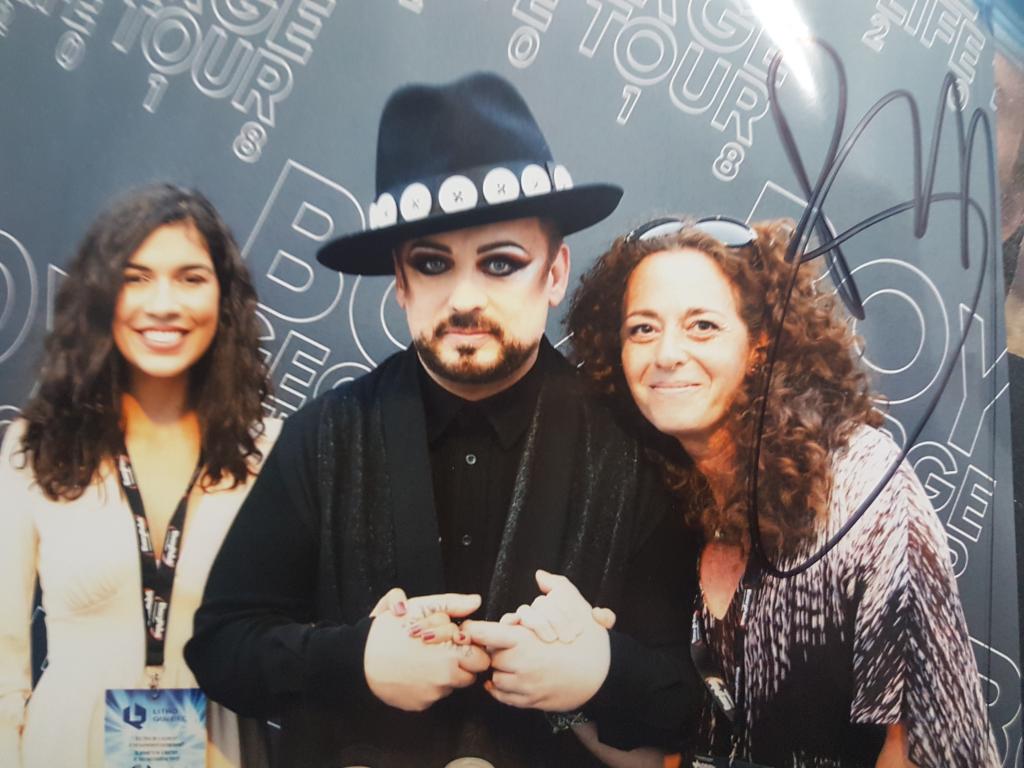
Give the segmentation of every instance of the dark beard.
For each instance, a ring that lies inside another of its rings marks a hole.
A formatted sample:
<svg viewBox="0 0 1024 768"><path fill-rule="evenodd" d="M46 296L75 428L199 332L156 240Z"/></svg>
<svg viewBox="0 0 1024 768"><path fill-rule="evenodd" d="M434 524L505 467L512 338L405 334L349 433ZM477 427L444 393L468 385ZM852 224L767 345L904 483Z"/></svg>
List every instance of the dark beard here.
<svg viewBox="0 0 1024 768"><path fill-rule="evenodd" d="M480 320L478 313L451 315L448 321L440 323L434 331L433 339L422 333L413 343L425 367L439 378L461 384L492 384L510 376L521 368L539 348L540 339L528 344L504 340L503 328ZM436 340L452 327L463 328L479 328L492 334L500 344L501 352L497 360L489 366L481 367L475 361L476 348L468 345L456 348L461 359L454 365L443 362L438 353Z"/></svg>

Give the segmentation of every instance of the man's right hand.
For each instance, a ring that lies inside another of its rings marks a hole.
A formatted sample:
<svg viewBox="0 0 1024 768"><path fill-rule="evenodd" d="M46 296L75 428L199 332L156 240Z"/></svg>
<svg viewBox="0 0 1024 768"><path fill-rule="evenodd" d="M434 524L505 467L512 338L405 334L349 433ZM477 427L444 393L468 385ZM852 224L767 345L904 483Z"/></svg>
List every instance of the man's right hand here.
<svg viewBox="0 0 1024 768"><path fill-rule="evenodd" d="M364 658L364 671L369 688L383 703L408 711L423 711L456 688L469 686L474 682L476 674L490 668L490 659L484 650L474 645L427 644L409 635L409 625L417 619L435 613L443 613L452 618L465 618L480 607L480 595L441 594L412 598L404 601L404 615L398 616L391 610L378 610L382 605L374 609L375 618L368 634Z"/></svg>

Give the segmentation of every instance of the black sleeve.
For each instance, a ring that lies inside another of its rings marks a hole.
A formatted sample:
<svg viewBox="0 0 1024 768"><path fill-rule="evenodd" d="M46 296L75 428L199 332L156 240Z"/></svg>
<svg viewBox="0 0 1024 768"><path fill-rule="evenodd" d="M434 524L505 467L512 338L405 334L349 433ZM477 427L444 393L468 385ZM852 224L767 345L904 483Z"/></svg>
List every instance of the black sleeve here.
<svg viewBox="0 0 1024 768"><path fill-rule="evenodd" d="M300 699L329 703L369 695L363 670L363 655L371 621L369 617L352 626L315 621L318 563L319 502L316 496L316 471L317 425L322 401L317 401L288 420L227 535L209 575L202 603L194 618L194 635L185 648L185 657L203 690L213 699L246 716L270 716Z"/></svg>
<svg viewBox="0 0 1024 768"><path fill-rule="evenodd" d="M657 746L674 751L683 748L693 737L705 695L703 683L693 667L689 653L689 635L696 585L696 558L699 551L698 535L684 527L681 512L651 501L664 510L653 527L641 532L641 539L629 561L615 629L610 632L611 658L609 673L601 688L585 709L597 721L600 741L622 750L642 746Z"/></svg>

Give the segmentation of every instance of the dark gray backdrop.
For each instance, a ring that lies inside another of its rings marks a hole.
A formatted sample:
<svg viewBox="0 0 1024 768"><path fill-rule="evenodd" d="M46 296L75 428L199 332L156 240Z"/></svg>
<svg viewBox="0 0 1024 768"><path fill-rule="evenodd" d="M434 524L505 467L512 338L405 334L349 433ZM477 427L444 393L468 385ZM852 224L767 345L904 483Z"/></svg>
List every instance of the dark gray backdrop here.
<svg viewBox="0 0 1024 768"><path fill-rule="evenodd" d="M317 393L366 371L409 340L390 279L341 277L316 266L313 251L328 236L362 228L372 195L376 124L389 91L408 80L444 81L478 69L496 70L516 83L534 109L558 160L580 181L615 181L627 191L614 217L570 241L578 275L615 234L655 214L676 210L757 218L800 215L805 197L785 157L768 109L767 63L780 45L788 51L780 93L813 178L820 168L839 99L835 73L820 55L792 43L792 37L807 30L835 46L849 73L849 115L854 122L887 90L906 88L920 104L927 147L944 72L954 72L971 109L991 110L993 44L968 0L748 0L120 0L0 0L0 422L11 420L29 395L61 268L95 213L125 188L161 178L196 186L209 195L236 231L261 296L265 344L277 391L267 410L286 417ZM973 299L980 261L966 273L959 267L955 207L937 203L924 238L914 239L909 215L899 216L863 233L845 247L868 313L858 325L876 385L889 399L887 429L903 443L935 396L939 407L909 455L944 522L1004 766L1021 766L1018 630L1001 278L988 275L964 349L943 392L936 377L953 356ZM825 210L839 230L913 195L910 129L905 107L884 112L854 149ZM949 108L937 172L936 190L956 191L959 158ZM985 173L976 168L972 190L987 205ZM562 341L561 310L554 312L548 333Z"/></svg>

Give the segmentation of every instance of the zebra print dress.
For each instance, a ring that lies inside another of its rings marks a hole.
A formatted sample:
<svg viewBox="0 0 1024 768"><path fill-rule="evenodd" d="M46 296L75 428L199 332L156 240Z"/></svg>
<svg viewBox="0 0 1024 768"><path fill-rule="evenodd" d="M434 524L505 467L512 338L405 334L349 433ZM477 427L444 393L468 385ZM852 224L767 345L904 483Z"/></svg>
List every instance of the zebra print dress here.
<svg viewBox="0 0 1024 768"><path fill-rule="evenodd" d="M944 530L912 468L905 461L869 509L837 547L807 571L786 581L767 576L753 598L745 642L745 722L736 756L775 768L873 768L889 724L903 723L907 729L910 759L921 768L987 768L1000 765L988 721L975 661L949 558ZM828 526L784 567L791 567L819 548L853 513L900 452L892 441L876 429L861 427L834 460ZM702 616L710 650L734 688L734 633L741 601L736 596L722 620L716 621L705 607ZM706 749L712 737L714 715L708 704L697 740Z"/></svg>

